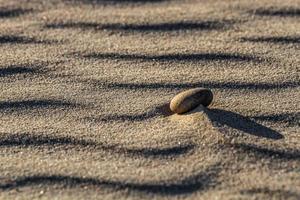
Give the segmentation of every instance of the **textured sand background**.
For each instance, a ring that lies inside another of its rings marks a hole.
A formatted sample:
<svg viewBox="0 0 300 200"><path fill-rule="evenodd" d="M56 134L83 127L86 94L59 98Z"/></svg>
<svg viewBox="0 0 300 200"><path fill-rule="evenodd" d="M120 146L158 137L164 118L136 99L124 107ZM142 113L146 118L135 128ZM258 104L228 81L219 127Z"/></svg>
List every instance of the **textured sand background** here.
<svg viewBox="0 0 300 200"><path fill-rule="evenodd" d="M273 0L242 1L200 0L155 0L126 0L65 0L0 0L0 199L300 199L300 133L299 129L300 79L300 0L277 1ZM184 115L171 115L165 104L180 91L198 86L211 88L215 95L214 103L207 109L199 108Z"/></svg>

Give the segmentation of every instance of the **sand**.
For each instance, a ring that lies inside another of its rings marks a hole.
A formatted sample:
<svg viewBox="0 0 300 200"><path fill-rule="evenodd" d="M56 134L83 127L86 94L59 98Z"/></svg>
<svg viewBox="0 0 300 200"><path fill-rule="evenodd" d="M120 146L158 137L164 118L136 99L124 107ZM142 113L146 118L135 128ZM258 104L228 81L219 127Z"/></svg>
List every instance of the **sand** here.
<svg viewBox="0 0 300 200"><path fill-rule="evenodd" d="M117 0L51 0L47 1L33 0L0 0L0 163L0 199L226 199L300 199L300 86L300 23L300 5L298 0L279 1L275 0L240 1L234 0L223 1L219 0L129 0L125 1ZM167 105L176 93L195 87L208 87L214 92L214 102L207 108L199 107L191 112L181 115L175 115L169 112Z"/></svg>

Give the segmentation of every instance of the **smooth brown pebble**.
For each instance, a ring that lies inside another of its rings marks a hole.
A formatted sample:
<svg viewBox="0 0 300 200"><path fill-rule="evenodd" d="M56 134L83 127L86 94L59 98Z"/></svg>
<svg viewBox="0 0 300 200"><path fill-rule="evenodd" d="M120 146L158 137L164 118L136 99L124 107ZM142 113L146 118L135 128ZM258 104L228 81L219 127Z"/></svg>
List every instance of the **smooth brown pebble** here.
<svg viewBox="0 0 300 200"><path fill-rule="evenodd" d="M175 96L171 101L170 106L171 111L176 112L174 113L180 114L191 111L199 105L201 104L206 107L211 104L211 103L213 99L213 94L211 90L210 89L202 88L194 88L196 89L191 89L180 93Z"/></svg>

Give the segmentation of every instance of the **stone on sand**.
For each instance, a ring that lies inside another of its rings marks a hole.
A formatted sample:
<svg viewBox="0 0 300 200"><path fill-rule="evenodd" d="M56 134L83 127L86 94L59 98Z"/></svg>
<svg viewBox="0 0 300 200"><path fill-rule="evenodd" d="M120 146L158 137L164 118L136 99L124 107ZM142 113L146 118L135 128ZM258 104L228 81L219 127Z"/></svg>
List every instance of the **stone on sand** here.
<svg viewBox="0 0 300 200"><path fill-rule="evenodd" d="M171 111L176 112L174 113L180 114L191 111L192 110L201 104L202 105L206 107L211 104L211 103L213 99L213 94L211 90L206 88L195 88L180 93L175 96L171 101L170 106Z"/></svg>

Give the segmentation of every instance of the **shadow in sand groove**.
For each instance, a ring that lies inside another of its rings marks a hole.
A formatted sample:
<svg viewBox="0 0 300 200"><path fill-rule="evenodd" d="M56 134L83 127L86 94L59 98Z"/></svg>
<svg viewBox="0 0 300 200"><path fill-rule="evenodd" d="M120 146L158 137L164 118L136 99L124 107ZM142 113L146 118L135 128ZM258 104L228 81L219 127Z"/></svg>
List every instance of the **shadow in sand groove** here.
<svg viewBox="0 0 300 200"><path fill-rule="evenodd" d="M207 82L205 81L193 83L113 83L97 80L91 79L93 80L84 80L95 88L114 89L122 89L139 90L143 89L154 90L175 90L188 89L196 87L205 87L213 89L221 89L238 90L242 89L253 90L267 90L278 89L278 90L290 88L296 88L300 86L300 83L298 82L289 81L277 83L257 83L235 82L230 81L226 82Z"/></svg>
<svg viewBox="0 0 300 200"><path fill-rule="evenodd" d="M34 38L27 37L23 36L5 35L0 35L0 44L56 44L60 43L59 41L51 40L41 40Z"/></svg>
<svg viewBox="0 0 300 200"><path fill-rule="evenodd" d="M91 146L95 145L97 144L91 141L81 140L76 139L76 138L60 136L55 136L38 134L22 133L0 133L0 147L34 147L49 146L49 147L65 145L76 146L82 146L80 147Z"/></svg>
<svg viewBox="0 0 300 200"><path fill-rule="evenodd" d="M8 110L13 111L15 111L25 109L32 109L51 108L67 108L74 107L77 105L72 103L58 100L23 100L21 101L0 101L0 111Z"/></svg>
<svg viewBox="0 0 300 200"><path fill-rule="evenodd" d="M40 74L38 75L45 74L50 71L54 71L50 69L47 67L54 65L56 65L62 63L62 61L48 62L50 61L38 61L40 62L28 63L18 64L4 65L0 66L0 78L3 77L8 77L16 75L24 76L31 75Z"/></svg>
<svg viewBox="0 0 300 200"><path fill-rule="evenodd" d="M86 120L94 122L102 122L121 121L143 121L156 117L161 116L165 117L173 114L169 107L169 103L165 104L163 104L158 106L151 110L140 114L126 115L127 114L120 115L116 114L110 115L101 116L97 117L91 117L85 118Z"/></svg>
<svg viewBox="0 0 300 200"><path fill-rule="evenodd" d="M158 157L156 158L168 157L172 157L173 160L173 158L187 153L194 149L196 146L192 144L188 144L184 145L185 144L177 146L172 147L156 148L130 148L132 149L126 148L118 148L119 152L123 152L128 155L131 156L140 156L152 158Z"/></svg>
<svg viewBox="0 0 300 200"><path fill-rule="evenodd" d="M294 200L300 199L300 194L291 191L279 189L270 189L266 187L261 187L263 188L257 188L245 190L241 190L240 193L240 194L247 195L252 195L250 196L257 194L261 194L266 196L270 199L296 199Z"/></svg>
<svg viewBox="0 0 300 200"><path fill-rule="evenodd" d="M85 148L102 151L113 154L121 154L125 156L132 157L158 158L166 158L171 157L173 158L187 153L193 150L197 146L193 144L181 144L176 146L156 147L145 147L141 148L135 147L127 147L115 144L107 144L101 143L91 140L78 139L73 137L59 136L41 134L19 133L14 134L10 133L0 133L0 147L18 147L25 148L27 147L44 148L62 147L69 148L77 148L75 147Z"/></svg>
<svg viewBox="0 0 300 200"><path fill-rule="evenodd" d="M129 54L109 53L90 53L92 54L83 55L82 57L90 59L95 59L126 60L130 61L135 60L145 61L149 61L154 62L152 61L169 62L178 62L182 61L186 62L209 61L254 61L258 62L261 60L258 58L253 56L247 55L238 54L222 53L208 53L180 54L171 54L157 55L135 54ZM74 55L79 55L75 53Z"/></svg>
<svg viewBox="0 0 300 200"><path fill-rule="evenodd" d="M261 8L251 11L250 12L260 16L272 16L289 17L299 17L300 15L300 9L298 8L288 7L282 8L278 8L273 7L269 8Z"/></svg>
<svg viewBox="0 0 300 200"><path fill-rule="evenodd" d="M264 147L260 147L255 145L250 144L246 144L240 143L242 144L231 144L230 146L247 154L252 153L257 157L262 157L269 158L271 157L276 159L289 160L300 160L300 152L297 148L297 150L294 150L287 148L283 151L284 150L279 150L277 149L275 150Z"/></svg>
<svg viewBox="0 0 300 200"><path fill-rule="evenodd" d="M69 176L59 175L41 175L22 177L8 182L0 184L0 190L11 190L23 187L30 187L45 185L43 186L56 185L61 185L65 187L72 187L89 186L105 188L109 189L122 190L131 190L139 192L156 194L159 195L175 195L192 193L198 191L203 191L215 186L217 184L216 182L220 169L217 165L212 165L194 175L188 177L181 180L172 180L160 182L146 183L123 181L104 180L92 178L85 178Z"/></svg>
<svg viewBox="0 0 300 200"><path fill-rule="evenodd" d="M172 31L195 30L206 30L221 29L234 23L231 21L213 21L191 22L185 21L183 22L174 22L155 24L117 24L119 23L113 24L105 24L89 22L74 22L56 23L46 24L44 28L60 28L58 29L67 28L76 28L85 30L87 29L100 30L121 31L150 32L161 32Z"/></svg>
<svg viewBox="0 0 300 200"><path fill-rule="evenodd" d="M233 112L217 109L207 109L207 114L210 120L217 125L226 125L230 127L244 132L248 134L260 137L277 140L278 139L282 139L283 135L269 128L259 124L253 121L249 118Z"/></svg>
<svg viewBox="0 0 300 200"><path fill-rule="evenodd" d="M68 2L75 3L92 4L134 4L151 3L157 3L167 1L169 0L68 0Z"/></svg>
<svg viewBox="0 0 300 200"><path fill-rule="evenodd" d="M6 18L17 17L22 15L27 14L33 11L32 9L28 9L14 8L0 7L0 18Z"/></svg>
<svg viewBox="0 0 300 200"><path fill-rule="evenodd" d="M289 44L296 44L300 43L300 37L286 36L282 36L280 37L251 37L247 38L245 37L241 38L241 41L244 42L255 42L268 43L272 43Z"/></svg>
<svg viewBox="0 0 300 200"><path fill-rule="evenodd" d="M273 122L277 122L286 123L290 126L300 126L300 112L296 112L292 113L286 113L276 114L262 115L250 117L256 120L268 121Z"/></svg>
<svg viewBox="0 0 300 200"><path fill-rule="evenodd" d="M20 65L11 65L13 66L8 66L6 67L0 66L0 77L4 77L9 76L20 74L33 74L40 73L39 69L32 66Z"/></svg>

